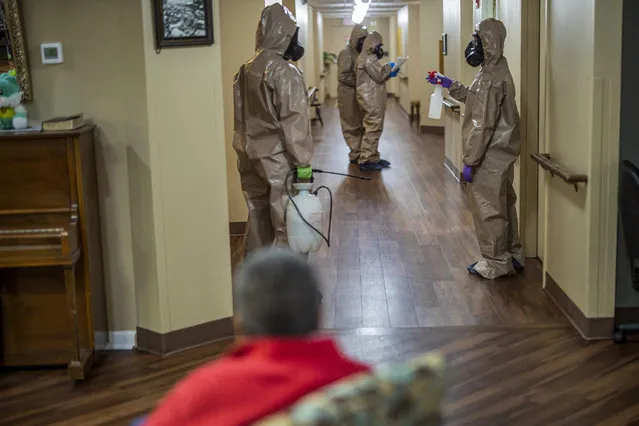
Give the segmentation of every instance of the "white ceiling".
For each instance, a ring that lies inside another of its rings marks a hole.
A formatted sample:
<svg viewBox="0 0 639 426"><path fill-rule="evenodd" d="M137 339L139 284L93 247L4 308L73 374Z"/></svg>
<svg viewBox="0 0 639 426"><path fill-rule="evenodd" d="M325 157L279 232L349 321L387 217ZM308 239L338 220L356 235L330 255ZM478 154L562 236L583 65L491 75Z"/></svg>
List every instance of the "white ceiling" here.
<svg viewBox="0 0 639 426"><path fill-rule="evenodd" d="M350 18L352 15L354 0L309 0L309 4L315 9L321 11L325 18ZM367 17L387 17L394 14L403 7L410 4L419 4L419 1L413 0L370 0L371 3L368 10Z"/></svg>

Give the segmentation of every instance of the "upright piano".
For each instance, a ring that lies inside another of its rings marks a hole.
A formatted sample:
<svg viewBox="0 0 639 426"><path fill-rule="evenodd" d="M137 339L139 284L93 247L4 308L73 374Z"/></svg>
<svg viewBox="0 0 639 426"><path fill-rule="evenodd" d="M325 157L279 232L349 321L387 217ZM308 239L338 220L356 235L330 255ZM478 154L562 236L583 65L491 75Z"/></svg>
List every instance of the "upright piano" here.
<svg viewBox="0 0 639 426"><path fill-rule="evenodd" d="M71 379L84 380L94 363L96 349L108 343L108 333L102 258L101 235L93 126L87 125L79 129L67 132L0 132L0 368L66 365Z"/></svg>

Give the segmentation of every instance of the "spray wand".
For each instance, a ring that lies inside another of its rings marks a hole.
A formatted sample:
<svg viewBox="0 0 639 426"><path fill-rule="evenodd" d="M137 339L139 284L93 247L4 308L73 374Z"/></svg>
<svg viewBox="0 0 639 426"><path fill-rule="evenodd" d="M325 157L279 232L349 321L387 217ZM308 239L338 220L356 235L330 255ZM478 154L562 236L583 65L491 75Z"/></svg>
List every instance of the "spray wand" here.
<svg viewBox="0 0 639 426"><path fill-rule="evenodd" d="M328 192L330 200L329 220L328 231L328 237L324 235L321 231L316 228L305 219L290 193L290 189L288 183L290 177L295 175L295 171L291 171L287 175L285 179L284 185L287 197L294 207L302 221L315 232L322 237L330 248L330 241L332 222L333 200L333 195L331 189L323 185L317 188L313 193L317 197L319 190L324 189ZM370 181L373 178L365 176L359 176L335 172L325 171L318 169L313 169L313 173L334 175L347 177L362 180Z"/></svg>
<svg viewBox="0 0 639 426"><path fill-rule="evenodd" d="M347 174L342 173L325 171L317 169L312 169L313 173L324 174L328 174L347 177L352 178L363 180L369 180L373 179L371 177L363 176L359 176Z"/></svg>

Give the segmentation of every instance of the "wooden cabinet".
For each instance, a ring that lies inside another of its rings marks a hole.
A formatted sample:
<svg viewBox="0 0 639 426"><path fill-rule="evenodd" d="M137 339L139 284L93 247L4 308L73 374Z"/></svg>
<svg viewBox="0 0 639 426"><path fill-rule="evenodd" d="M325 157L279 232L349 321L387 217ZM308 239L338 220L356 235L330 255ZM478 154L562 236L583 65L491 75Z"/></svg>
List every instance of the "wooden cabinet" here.
<svg viewBox="0 0 639 426"><path fill-rule="evenodd" d="M103 272L93 125L69 132L13 133L0 133L0 367L67 365L70 377L77 380L85 379L94 361L97 335L105 345L108 333Z"/></svg>

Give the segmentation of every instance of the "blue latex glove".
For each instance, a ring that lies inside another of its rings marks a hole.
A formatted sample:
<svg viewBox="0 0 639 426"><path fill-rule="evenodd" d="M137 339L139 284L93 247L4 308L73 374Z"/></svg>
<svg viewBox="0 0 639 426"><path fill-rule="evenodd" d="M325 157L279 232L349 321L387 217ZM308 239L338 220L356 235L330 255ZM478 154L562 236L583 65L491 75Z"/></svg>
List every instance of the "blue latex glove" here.
<svg viewBox="0 0 639 426"><path fill-rule="evenodd" d="M462 177L464 182L472 183L473 179L473 167L465 164L463 168Z"/></svg>
<svg viewBox="0 0 639 426"><path fill-rule="evenodd" d="M390 78L394 78L397 77L400 70L401 69L398 69L390 73Z"/></svg>
<svg viewBox="0 0 639 426"><path fill-rule="evenodd" d="M395 67L395 62L389 62L388 66L389 64L391 68L391 69Z"/></svg>

